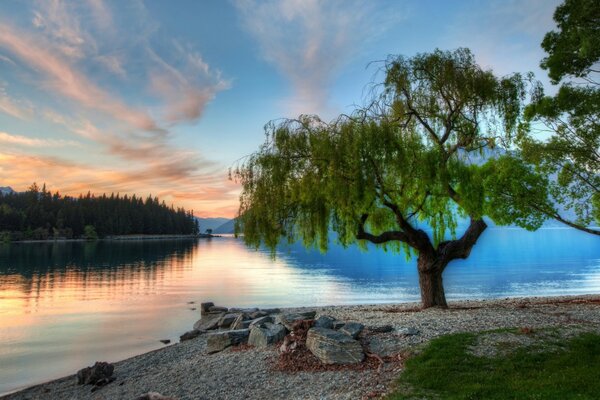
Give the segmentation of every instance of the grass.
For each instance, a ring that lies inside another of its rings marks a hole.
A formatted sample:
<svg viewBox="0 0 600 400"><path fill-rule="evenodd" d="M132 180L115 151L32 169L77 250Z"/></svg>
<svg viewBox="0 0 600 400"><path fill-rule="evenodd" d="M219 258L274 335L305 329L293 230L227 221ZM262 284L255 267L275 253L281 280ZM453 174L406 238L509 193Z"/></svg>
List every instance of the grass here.
<svg viewBox="0 0 600 400"><path fill-rule="evenodd" d="M411 399L545 399L600 399L600 335L587 333L568 339L562 339L557 348L555 338L551 346L544 347L544 343L537 343L535 347L518 348L510 353L493 357L478 357L468 353L468 348L476 342L479 334L456 334L435 339L418 355L407 361L405 370L400 377L396 391L389 396L389 400Z"/></svg>

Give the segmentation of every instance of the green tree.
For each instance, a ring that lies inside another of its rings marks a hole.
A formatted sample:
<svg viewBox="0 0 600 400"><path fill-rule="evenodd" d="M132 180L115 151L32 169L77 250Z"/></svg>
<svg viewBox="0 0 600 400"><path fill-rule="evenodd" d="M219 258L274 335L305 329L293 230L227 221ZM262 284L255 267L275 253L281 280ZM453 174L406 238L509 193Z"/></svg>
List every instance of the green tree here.
<svg viewBox="0 0 600 400"><path fill-rule="evenodd" d="M554 16L559 30L547 33L541 45L549 55L540 64L546 70L553 83L564 82L554 97L544 95L543 89L539 87L531 105L526 109L520 146L523 158L537 166L538 172L557 177L550 182L550 201L546 204L531 204L532 208L540 210L548 216L577 229L600 236L600 230L587 227L594 220L600 224L600 90L598 80L600 53L600 3L595 0L568 0L556 9Z"/></svg>
<svg viewBox="0 0 600 400"><path fill-rule="evenodd" d="M98 236L94 227L95 226L90 225L86 225L84 228L84 238L87 240L97 240L98 238Z"/></svg>
<svg viewBox="0 0 600 400"><path fill-rule="evenodd" d="M466 258L487 226L482 217L486 215L499 224L515 223L529 229L539 228L545 216L526 207L527 200L542 201L546 200L546 180L533 172L526 164L510 156L488 157L497 143L510 140L515 131L525 95L525 80L519 75L500 78L478 66L469 50L460 49L452 52L437 51L409 58L401 57L389 59L385 66L385 80L374 102L368 107L328 124L313 115L266 125L267 140L256 153L252 154L233 170L233 176L243 185L236 231L242 230L247 244L257 247L264 243L273 250L283 237L289 241L302 240L306 246L317 246L326 251L331 230L342 245L357 243L365 248L369 242L387 249L416 254L422 305L426 307L447 306L441 274L454 259ZM468 219L468 226L458 238L456 231L460 218ZM506 201L506 197L521 199L517 201Z"/></svg>

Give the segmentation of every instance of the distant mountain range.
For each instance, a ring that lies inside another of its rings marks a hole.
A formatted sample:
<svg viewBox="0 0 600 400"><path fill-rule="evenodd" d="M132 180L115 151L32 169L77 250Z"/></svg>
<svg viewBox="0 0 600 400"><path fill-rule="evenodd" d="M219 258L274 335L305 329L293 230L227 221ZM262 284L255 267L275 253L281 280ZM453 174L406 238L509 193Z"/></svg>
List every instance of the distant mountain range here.
<svg viewBox="0 0 600 400"><path fill-rule="evenodd" d="M235 222L233 219L225 218L196 218L199 223L200 227L200 232L205 233L207 229L211 229L214 234L229 234L234 233L234 226Z"/></svg>
<svg viewBox="0 0 600 400"><path fill-rule="evenodd" d="M12 188L7 186L8 187L0 187L0 194L4 194L3 195L15 193L15 192Z"/></svg>

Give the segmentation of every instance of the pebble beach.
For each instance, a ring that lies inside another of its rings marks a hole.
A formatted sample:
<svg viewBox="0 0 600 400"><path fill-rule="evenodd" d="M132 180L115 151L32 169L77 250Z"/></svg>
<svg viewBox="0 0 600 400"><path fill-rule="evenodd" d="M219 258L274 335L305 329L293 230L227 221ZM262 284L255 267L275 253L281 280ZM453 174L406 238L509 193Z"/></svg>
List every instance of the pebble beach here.
<svg viewBox="0 0 600 400"><path fill-rule="evenodd" d="M517 328L535 331L557 328L564 332L600 332L600 295L572 297L532 298L450 302L448 309L420 309L417 303L353 306L314 307L283 309L282 312L316 310L317 315L327 315L343 321L357 321L367 326L360 339L373 355L362 367L313 369L300 367L289 369L278 368L278 349L276 345L260 349L249 346L231 347L219 353L207 354L207 341L205 335L115 363L114 381L94 390L88 385L78 385L75 374L0 397L4 400L47 399L136 399L151 391L179 400L196 399L365 399L382 397L391 389L402 371L404 357L434 338L452 333L489 331L504 328ZM377 333L374 327L392 325L391 332ZM488 351L484 345L478 353ZM113 362L117 360L97 360Z"/></svg>

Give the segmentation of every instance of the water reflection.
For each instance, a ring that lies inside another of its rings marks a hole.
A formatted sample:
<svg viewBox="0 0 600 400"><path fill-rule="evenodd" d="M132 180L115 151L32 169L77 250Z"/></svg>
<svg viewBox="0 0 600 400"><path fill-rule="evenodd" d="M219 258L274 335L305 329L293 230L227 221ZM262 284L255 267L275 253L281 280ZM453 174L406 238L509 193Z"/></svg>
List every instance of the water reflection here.
<svg viewBox="0 0 600 400"><path fill-rule="evenodd" d="M300 245L282 246L274 261L266 251L249 251L238 239L220 238L215 240L150 242L24 244L0 245L0 393L70 373L97 360L114 361L160 347L159 339L175 339L198 319L197 303L208 299L227 306L286 306L414 301L419 299L415 261L374 249L364 252L356 248L343 249L334 245L325 256L316 251L306 251ZM486 232L468 260L453 263L444 276L448 298L469 298L594 293L600 292L600 239L571 230L541 230L535 233L506 229L491 229Z"/></svg>

